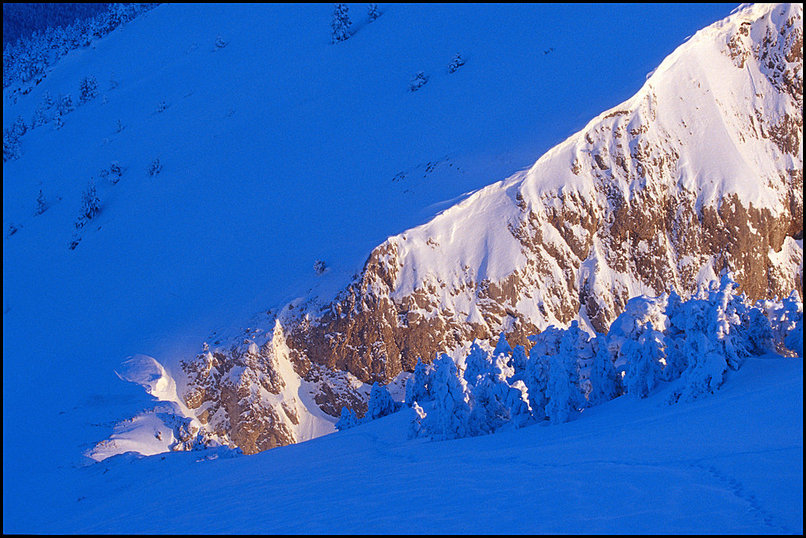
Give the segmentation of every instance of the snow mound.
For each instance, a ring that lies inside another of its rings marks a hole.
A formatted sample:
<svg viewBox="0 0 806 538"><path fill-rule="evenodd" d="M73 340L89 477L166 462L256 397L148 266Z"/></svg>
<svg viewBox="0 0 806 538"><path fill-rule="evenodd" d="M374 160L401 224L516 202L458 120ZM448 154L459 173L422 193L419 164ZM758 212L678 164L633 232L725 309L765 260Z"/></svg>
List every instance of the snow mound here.
<svg viewBox="0 0 806 538"><path fill-rule="evenodd" d="M176 392L176 383L163 366L155 358L145 355L137 354L124 361L115 373L123 380L140 385L151 395L161 400L168 401L177 401Z"/></svg>
<svg viewBox="0 0 806 538"><path fill-rule="evenodd" d="M112 456L132 452L144 455L151 455L166 452L214 446L221 444L214 436L210 436L204 427L187 408L178 396L175 381L168 371L153 357L141 353L127 358L115 371L120 379L139 385L150 395L161 402L153 408L142 412L130 419L117 423L108 439L101 441L85 454L93 460L101 461Z"/></svg>

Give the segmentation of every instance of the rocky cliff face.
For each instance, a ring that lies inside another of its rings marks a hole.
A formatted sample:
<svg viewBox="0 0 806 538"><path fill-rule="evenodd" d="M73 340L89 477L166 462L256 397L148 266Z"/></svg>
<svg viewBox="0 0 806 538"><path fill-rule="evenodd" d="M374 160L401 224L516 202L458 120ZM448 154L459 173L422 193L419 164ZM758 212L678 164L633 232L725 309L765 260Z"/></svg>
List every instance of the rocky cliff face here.
<svg viewBox="0 0 806 538"><path fill-rule="evenodd" d="M333 427L322 411L317 411L312 403L314 396L324 392L322 381L304 381L297 372L301 368L292 364L292 351L287 347L282 328L277 322L272 330L250 329L235 341L228 342L228 346L211 349L206 345L204 350L192 360L181 363L186 376L186 384L182 393L184 402L206 430L207 435L221 442L239 447L246 453L254 453L270 448L294 443L333 431ZM348 406L363 398L353 396L348 387L343 391L346 395L343 403Z"/></svg>
<svg viewBox="0 0 806 538"><path fill-rule="evenodd" d="M701 283L729 269L751 299L802 293L802 236L803 202L802 130L803 40L802 7L798 5L749 6L698 33L665 60L633 98L592 120L584 129L547 153L530 169L481 190L424 225L388 239L371 253L360 275L334 299L285 309L268 340L248 334L182 364L187 380L184 401L208 429L251 452L301 440L313 430L300 427L303 415L322 412L336 418L342 405L364 410L368 382L387 382L414 368L418 357L429 363L435 353L465 346L475 338L488 339L504 330L510 342L526 344L526 337L552 324L566 324L575 318L592 330L604 331L634 295L662 293L671 286L686 297ZM294 378L293 391L283 385Z"/></svg>

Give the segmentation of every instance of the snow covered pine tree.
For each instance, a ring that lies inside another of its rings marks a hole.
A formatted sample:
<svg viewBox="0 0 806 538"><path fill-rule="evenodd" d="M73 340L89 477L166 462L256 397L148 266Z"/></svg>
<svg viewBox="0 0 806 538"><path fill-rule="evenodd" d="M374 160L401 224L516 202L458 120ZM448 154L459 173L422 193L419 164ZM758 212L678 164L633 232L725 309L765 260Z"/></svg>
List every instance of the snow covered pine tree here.
<svg viewBox="0 0 806 538"><path fill-rule="evenodd" d="M397 407L386 386L380 385L374 381L371 391L367 412L364 418L365 421L374 420L393 413L397 411Z"/></svg>

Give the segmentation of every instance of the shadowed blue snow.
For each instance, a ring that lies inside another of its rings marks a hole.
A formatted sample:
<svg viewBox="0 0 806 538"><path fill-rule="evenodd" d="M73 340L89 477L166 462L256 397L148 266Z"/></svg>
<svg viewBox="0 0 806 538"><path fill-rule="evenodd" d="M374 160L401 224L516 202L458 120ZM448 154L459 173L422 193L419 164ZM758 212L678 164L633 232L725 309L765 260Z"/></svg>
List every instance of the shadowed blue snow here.
<svg viewBox="0 0 806 538"><path fill-rule="evenodd" d="M21 137L22 158L3 165L3 227L22 226L3 245L3 372L4 532L175 531L202 531L393 532L408 520L414 533L423 504L434 504L434 529L471 531L471 513L484 529L572 531L579 528L557 516L575 502L553 508L551 489L541 490L542 476L527 473L543 459L528 448L542 429L511 433L527 463L507 466L509 441L501 436L448 444L404 444L390 454L376 426L251 458L195 464L196 453L141 460L115 459L107 475L99 464L84 468L83 452L109 435L113 423L151 405L140 387L122 382L113 371L126 357L139 353L154 356L169 368L198 351L212 330L246 325L249 316L317 289L324 298L348 281L372 248L386 237L423 222L469 193L527 166L598 113L631 96L660 61L689 35L729 13L732 5L573 5L569 6L383 5L381 18L367 25L364 4L350 4L356 34L344 43L330 45L331 5L162 5L88 47L68 54L32 92L13 104L4 96L4 128L20 114L29 122L44 93L78 95L79 82L90 73L99 81L100 96L67 115L60 131L47 124ZM624 464L585 464L564 490L570 498L620 475L616 493L657 505L638 484L668 485L667 471L681 480L670 519L686 498L699 510L702 496L728 503L712 529L767 533L747 506L772 511L755 481L752 503L718 480L734 467L746 473L741 455L714 469L636 467L623 476ZM68 250L81 193L95 177L102 213L85 228L76 251ZM630 514L651 513L625 502L611 521L599 511L589 529L621 529ZM553 448L547 483L560 485L565 455ZM121 181L113 186L98 176L114 160L124 169ZM773 436L767 439L781 457L790 458L798 444ZM415 489L428 475L454 478L433 490ZM413 94L407 87L417 70L429 74L429 83ZM32 215L40 188L51 206L43 215ZM458 51L467 63L449 75L447 65ZM776 523L798 531L797 517L777 515ZM330 268L321 278L312 269L315 259L325 260ZM541 517L521 520L523 509L541 507ZM146 168L158 157L164 169L150 178ZM500 500L500 511L480 511L492 497ZM639 532L652 523L639 517L629 529ZM488 452L492 468L474 465ZM611 505L617 494L603 493L600 502ZM614 457L623 445L612 445L606 458ZM221 49L214 45L219 35L228 43ZM607 424L622 420L615 410Z"/></svg>
<svg viewBox="0 0 806 538"><path fill-rule="evenodd" d="M770 356L752 359L714 396L697 402L666 406L667 386L643 401L622 397L586 411L576 421L556 426L533 426L481 437L439 442L405 440L410 409L318 439L249 456L232 457L212 451L168 454L141 459L119 456L76 471L72 481L49 488L49 502L42 513L55 515L6 529L33 528L39 531L154 533L344 533L352 534L445 533L687 533L784 534L802 532L803 453L802 448L802 360Z"/></svg>

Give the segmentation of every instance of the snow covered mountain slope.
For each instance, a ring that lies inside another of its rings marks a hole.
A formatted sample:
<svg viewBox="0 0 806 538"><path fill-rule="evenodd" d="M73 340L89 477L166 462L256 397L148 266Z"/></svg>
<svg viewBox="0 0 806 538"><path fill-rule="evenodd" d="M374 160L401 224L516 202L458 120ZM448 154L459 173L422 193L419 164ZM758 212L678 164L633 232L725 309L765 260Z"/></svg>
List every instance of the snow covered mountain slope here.
<svg viewBox="0 0 806 538"><path fill-rule="evenodd" d="M138 415L152 400L138 385L121 382L115 372L126 358L138 353L157 359L185 395L180 361L194 357L206 339L212 347L250 326L272 334L275 314L290 301L311 293L329 300L360 271L368 253L389 236L425 222L472 191L524 167L595 114L636 92L647 73L687 35L728 13L729 5L657 6L513 5L501 8L472 5L382 5L380 18L368 24L364 4L351 4L352 38L333 46L330 41L331 5L161 5L86 47L69 52L30 93L4 91L3 125L9 129L20 115L29 128L41 108L45 121L19 138L19 159L3 162L3 226L17 233L4 235L4 429L7 439L37 423L26 443L4 445L6 454L51 470L65 462L49 449L54 436L80 454L111 434L117 420ZM328 395L319 405L338 413L339 401L356 402L366 389L344 372L330 372L331 381L307 379ZM82 194L94 179L101 211L76 234ZM69 94L74 105L59 128L47 103ZM78 88L86 76L96 78L98 95L81 104ZM420 70L430 76L427 85L411 93L408 82ZM448 65L459 51L467 62L451 74ZM158 158L161 172L151 177L148 170ZM313 269L316 259L327 263L321 275ZM40 189L47 209L37 215ZM21 401L38 401L34 408L18 406ZM271 316L250 317L271 308Z"/></svg>
<svg viewBox="0 0 806 538"><path fill-rule="evenodd" d="M449 349L476 336L488 338L502 330L524 335L553 323L564 324L578 317L601 332L615 318L628 298L643 293L657 295L672 286L688 295L702 282L729 268L752 299L802 291L802 7L795 5L749 7L700 32L664 61L635 97L595 118L580 132L547 153L530 169L482 190L422 226L390 238L373 252L357 281L317 315L296 339L311 359L354 370L367 369L362 378L394 376L402 369L411 370L418 355L427 358L436 349ZM383 344L375 354L367 347L382 336Z"/></svg>
<svg viewBox="0 0 806 538"><path fill-rule="evenodd" d="M750 5L697 33L662 62L634 97L594 118L585 128L545 154L530 168L480 190L423 225L390 238L372 251L361 273L329 303L316 296L289 304L279 315L299 375L306 376L313 364L335 371L346 370L365 382L387 381L413 369L418 357L429 363L436 352L465 348L474 338L489 339L504 331L511 343L527 344L526 337L552 324L565 325L576 318L591 330L604 331L632 296L657 295L672 287L687 297L701 284L729 269L752 300L788 295L793 289L802 295L803 156L802 151L802 5ZM248 451L275 446L271 431L258 417L267 415L257 397L246 408L228 409L219 380L241 364L230 350L250 333L244 333L216 347L215 375L209 375L209 360L202 355L182 365L188 381L183 395L191 408L218 418L209 425L220 436L246 423L251 431L265 431L243 444L237 435L231 440Z"/></svg>
<svg viewBox="0 0 806 538"><path fill-rule="evenodd" d="M3 230L17 229L3 237L3 523L5 532L166 531L330 530L335 519L347 530L404 529L425 497L400 476L445 476L431 528L456 529L490 513L463 491L487 495L500 484L518 506L486 527L493 529L540 528L522 517L541 482L512 480L507 442L526 430L455 443L386 443L385 423L407 420L402 414L340 435L247 458L224 459L225 450L90 460L128 451L151 453L216 441L216 431L243 433L228 442L255 441L252 449L270 447L271 429L254 434L242 418L258 400L240 402L237 391L245 389L290 410L271 408L298 441L325 431L343 403L357 408L370 392L361 377L311 361L293 345L285 314L280 321L288 342L273 345L278 311L297 312L312 297L311 319L360 272L369 253L387 238L427 222L474 191L521 170L600 112L638 92L647 74L689 34L727 15L732 5L570 5L518 4L484 7L462 4L381 6L381 18L367 24L364 4L351 4L354 35L344 43L330 44L331 5L219 5L165 4L60 60L37 87L13 100L4 92L4 129L21 116L29 125L47 99L71 93L75 106L58 129L52 116L19 139L20 158L3 164ZM674 508L706 492L724 517L681 520L667 511L667 529L768 530L753 514L773 514L775 524L797 532L802 484L802 370L792 362L789 369L760 368L731 402L701 402L684 409L728 406L695 420L652 408L643 422L674 418L668 437L640 428L624 414L603 415L597 427L607 461L589 455L598 438L579 441L576 461L595 471L613 469L611 462L664 463L664 446L683 456L726 458L713 468L724 480L685 466L677 476L695 486L668 488L666 467L642 484L659 485ZM569 500L592 481L587 473L568 487L562 427L550 434L551 452L533 455L536 437L523 437L524 472L550 460L556 473L544 477L567 492L569 518L551 518L550 497L541 497L542 520L573 530L580 505ZM210 392L203 407L186 406L192 383L179 363L203 364L207 350L227 361L214 375L232 380L230 395ZM626 498L614 520L652 529L651 515L632 524L643 494L631 486L645 467L618 464L614 479L633 469L621 486ZM101 211L75 234L82 196L94 178ZM694 443L675 443L708 429L726 444L690 452ZM96 77L98 96L81 104L78 89L85 76ZM251 365L276 367L283 387L262 369L248 384ZM408 84L418 70L429 74L428 84L412 93ZM446 69L457 51L467 60L455 74ZM618 439L607 434L620 420L625 426ZM37 214L37 191L41 189L47 209ZM641 439L660 440L636 455ZM742 469L764 467L764 481ZM441 451L438 446L467 446L466 452ZM327 264L320 275L313 269L316 259ZM580 420L568 426L576 432L587 428ZM162 171L148 175L157 158ZM415 507L400 501L414 494Z"/></svg>
<svg viewBox="0 0 806 538"><path fill-rule="evenodd" d="M484 190L421 227L396 236L376 250L360 283L362 292L377 301L386 294L411 333L416 331L421 319L448 312L447 326L474 326L470 331L487 337L518 326L568 322L579 314L600 331L619 313L625 298L645 292L656 295L671 286L690 294L700 278L730 268L752 298L801 290L799 240L802 236L802 72L802 12L798 6L761 6L744 10L724 22L700 32L665 61L634 98L594 119L584 130L543 156L531 169ZM754 63L730 57L757 54ZM407 369L415 357L402 359Z"/></svg>
<svg viewBox="0 0 806 538"><path fill-rule="evenodd" d="M5 531L116 533L334 533L357 534L436 533L797 534L803 531L803 360L770 356L750 359L714 397L667 407L668 386L646 400L636 401L625 396L586 411L578 420L557 426L533 426L484 436L441 442L405 439L409 409L342 432L249 456L227 458L224 452L181 452L143 458L119 456L91 466L68 470L70 479L49 486L48 502L25 511L28 521L5 519Z"/></svg>

